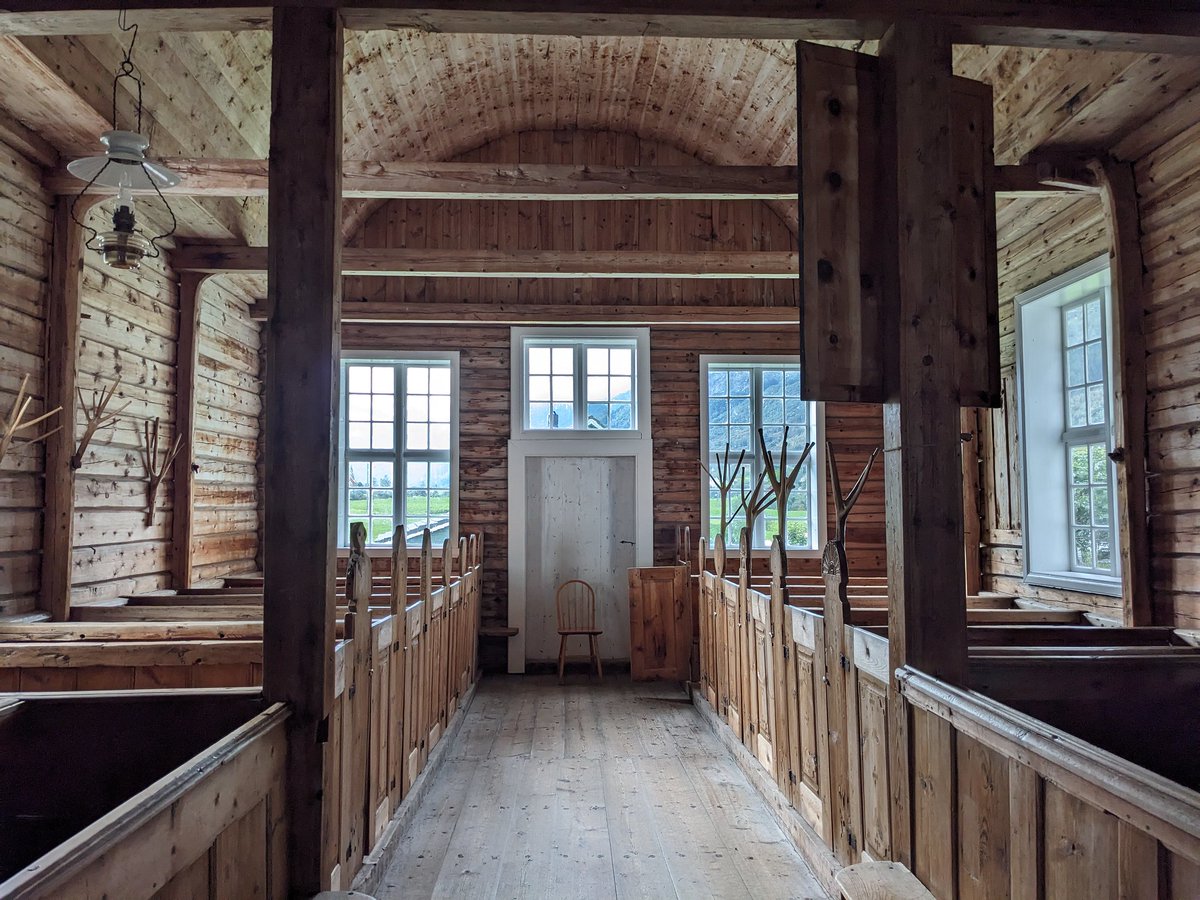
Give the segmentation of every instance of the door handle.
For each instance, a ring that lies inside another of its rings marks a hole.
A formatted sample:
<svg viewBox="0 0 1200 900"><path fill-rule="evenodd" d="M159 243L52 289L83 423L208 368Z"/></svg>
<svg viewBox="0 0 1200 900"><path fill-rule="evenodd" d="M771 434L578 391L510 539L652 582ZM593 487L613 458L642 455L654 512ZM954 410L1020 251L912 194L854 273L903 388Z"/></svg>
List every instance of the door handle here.
<svg viewBox="0 0 1200 900"><path fill-rule="evenodd" d="M619 543L634 546L635 542L634 541L626 540L620 540Z"/></svg>

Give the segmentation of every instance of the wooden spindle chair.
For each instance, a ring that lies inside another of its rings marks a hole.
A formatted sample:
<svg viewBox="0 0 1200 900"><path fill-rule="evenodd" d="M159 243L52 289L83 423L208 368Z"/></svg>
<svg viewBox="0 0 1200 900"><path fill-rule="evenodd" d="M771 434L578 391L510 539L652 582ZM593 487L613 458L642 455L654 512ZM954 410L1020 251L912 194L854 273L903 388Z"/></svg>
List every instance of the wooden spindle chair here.
<svg viewBox="0 0 1200 900"><path fill-rule="evenodd" d="M603 633L596 626L594 589L586 582L575 578L561 584L556 591L556 603L560 640L559 663L559 677L560 685L564 680L567 639L572 636L585 636L589 638L590 655L599 679L603 677L602 666L598 650L598 637Z"/></svg>

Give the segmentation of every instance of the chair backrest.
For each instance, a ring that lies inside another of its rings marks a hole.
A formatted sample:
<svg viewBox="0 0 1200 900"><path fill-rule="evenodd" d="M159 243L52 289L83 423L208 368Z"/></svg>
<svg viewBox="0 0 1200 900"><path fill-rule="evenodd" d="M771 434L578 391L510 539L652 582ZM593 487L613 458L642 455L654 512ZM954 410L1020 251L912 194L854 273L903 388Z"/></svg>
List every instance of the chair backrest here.
<svg viewBox="0 0 1200 900"><path fill-rule="evenodd" d="M595 629L595 594L589 583L574 578L559 586L556 593L556 601L558 620L558 627L560 631Z"/></svg>

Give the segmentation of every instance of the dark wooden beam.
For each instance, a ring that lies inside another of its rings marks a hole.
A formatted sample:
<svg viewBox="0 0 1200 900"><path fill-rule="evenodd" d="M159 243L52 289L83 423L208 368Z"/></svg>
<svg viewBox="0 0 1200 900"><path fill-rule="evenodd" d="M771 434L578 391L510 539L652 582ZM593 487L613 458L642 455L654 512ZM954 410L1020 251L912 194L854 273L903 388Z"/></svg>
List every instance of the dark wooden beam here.
<svg viewBox="0 0 1200 900"><path fill-rule="evenodd" d="M957 181L953 163L951 120L952 64L948 34L934 23L894 25L880 44L880 67L884 82L884 142L890 156L883 175L885 213L895 245L886 349L889 384L884 410L884 453L889 611L890 669L911 666L950 683L963 685L967 677L967 626L963 553L963 495L960 445L959 350L957 338L954 210ZM909 753L912 742L920 743L894 679L889 682L889 755L893 858L910 867L935 894L954 895L954 886L944 884L940 872L927 870L928 852L915 853L913 821L921 800L912 783L918 764Z"/></svg>
<svg viewBox="0 0 1200 900"><path fill-rule="evenodd" d="M176 434L182 438L182 444L173 469L174 495L172 530L172 570L174 588L184 590L191 586L194 552L193 541L195 466L196 381L198 365L198 343L201 309L200 288L210 276L201 273L183 272L179 280L179 334L177 344L176 401Z"/></svg>
<svg viewBox="0 0 1200 900"><path fill-rule="evenodd" d="M294 712L289 722L287 771L289 894L306 898L330 886L325 850L328 750L328 719L332 703L336 524L336 476L341 277L342 25L336 9L281 7L273 15L272 98L267 273L272 315L268 323L265 394L264 693L268 701L286 701Z"/></svg>
<svg viewBox="0 0 1200 900"><path fill-rule="evenodd" d="M638 304L610 305L539 304L462 302L431 303L353 302L343 299L342 323L503 324L668 324L682 326L756 326L798 322L798 308L785 306L681 306ZM267 310L264 303L250 307L250 317L257 321L267 321Z"/></svg>
<svg viewBox="0 0 1200 900"><path fill-rule="evenodd" d="M1113 361L1114 421L1117 508L1125 518L1119 532L1124 624L1130 626L1153 625L1153 609L1147 477L1147 396L1143 262L1135 175L1131 164L1119 163L1107 156L1092 163L1091 170L1098 182L1111 236L1111 281L1113 305L1112 354Z"/></svg>
<svg viewBox="0 0 1200 900"><path fill-rule="evenodd" d="M790 279L797 275L798 254L786 251L711 251L689 252L649 251L444 250L418 250L387 248L345 248L341 253L343 275L394 277L611 278ZM171 253L171 262L176 271L194 271L212 274L265 272L269 248L195 245L180 247Z"/></svg>
<svg viewBox="0 0 1200 900"><path fill-rule="evenodd" d="M1200 12L1171 0L1147 0L1131 15L1127 4L1113 0L1097 0L1087 4L1053 0L1035 4L1018 0L928 0L914 10L894 0L854 0L834 5L823 0L759 0L751 5L737 0L692 0L667 5L634 0L430 0L407 8L392 0L287 0L291 4L340 8L347 29L414 29L435 32L637 36L809 40L873 40L881 37L887 23L924 17L958 43L1191 54L1200 52ZM135 20L147 31L237 31L270 28L270 9L283 2L262 2L241 6L210 4L205 0L126 0ZM0 17L0 35L110 34L121 0L8 0Z"/></svg>
<svg viewBox="0 0 1200 900"><path fill-rule="evenodd" d="M794 200L796 196L796 169L789 166L689 166L641 167L453 162L349 161L343 163L342 197L378 199L396 197L436 199L577 200L741 199ZM164 193L202 197L232 197L265 196L267 191L267 160L252 159L161 158L161 162L184 176L180 184ZM43 185L55 194L77 194L82 184L63 165L47 175Z"/></svg>
<svg viewBox="0 0 1200 900"><path fill-rule="evenodd" d="M75 452L75 420L83 272L84 230L73 220L71 199L63 197L56 201L54 208L47 312L44 409L62 408L57 421L63 427L45 441L45 463L43 529L39 605L56 621L66 621L70 612L73 562L74 475L71 460ZM92 206L91 198L84 198L75 206L75 212L81 219Z"/></svg>

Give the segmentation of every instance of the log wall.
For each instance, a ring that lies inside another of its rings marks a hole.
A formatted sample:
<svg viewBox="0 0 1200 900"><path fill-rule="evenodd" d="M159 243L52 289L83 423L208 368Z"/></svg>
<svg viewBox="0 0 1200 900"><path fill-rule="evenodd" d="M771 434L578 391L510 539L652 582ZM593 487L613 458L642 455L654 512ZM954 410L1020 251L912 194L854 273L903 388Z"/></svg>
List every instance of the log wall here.
<svg viewBox="0 0 1200 900"><path fill-rule="evenodd" d="M196 394L195 459L197 466L193 516L194 551L192 581L199 582L258 569L260 499L258 466L261 458L260 428L262 412L260 327L249 319L248 305L254 300L222 278L210 279L199 291L201 304Z"/></svg>
<svg viewBox="0 0 1200 900"><path fill-rule="evenodd" d="M27 389L34 399L29 414L41 415L44 384L45 300L49 244L51 237L51 200L40 187L40 167L12 146L0 128L0 416L8 416L24 373L31 375ZM36 606L39 579L43 497L41 474L45 454L41 446L12 448L0 465L0 614L29 612Z"/></svg>

